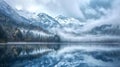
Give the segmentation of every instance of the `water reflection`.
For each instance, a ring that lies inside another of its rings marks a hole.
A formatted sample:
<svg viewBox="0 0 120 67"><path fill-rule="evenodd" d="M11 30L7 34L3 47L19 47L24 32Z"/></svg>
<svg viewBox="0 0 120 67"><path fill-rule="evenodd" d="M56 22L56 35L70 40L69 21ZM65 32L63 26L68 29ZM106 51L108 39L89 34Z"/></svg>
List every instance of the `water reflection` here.
<svg viewBox="0 0 120 67"><path fill-rule="evenodd" d="M0 62L2 66L19 67L120 67L120 44L118 43L60 43L62 44L55 43L57 44L53 43L37 44L38 43L34 44L10 44L12 45L8 44L2 45L0 47L0 54L1 52L0 58Z"/></svg>

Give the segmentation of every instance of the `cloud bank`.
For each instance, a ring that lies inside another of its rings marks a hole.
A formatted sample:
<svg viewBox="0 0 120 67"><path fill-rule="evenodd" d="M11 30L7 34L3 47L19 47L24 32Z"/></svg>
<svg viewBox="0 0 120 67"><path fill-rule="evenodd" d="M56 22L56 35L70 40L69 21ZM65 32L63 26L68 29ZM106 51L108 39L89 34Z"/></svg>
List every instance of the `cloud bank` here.
<svg viewBox="0 0 120 67"><path fill-rule="evenodd" d="M31 12L38 12L36 13L42 12L52 15L52 16L61 15L61 14L64 15L72 17L86 19L86 18L94 16L94 15L99 16L100 12L102 15L103 10L105 12L108 7L110 6L110 2L112 2L112 0L5 0L6 2L14 8L18 9L19 10L25 10ZM98 14L96 13L99 12Z"/></svg>
<svg viewBox="0 0 120 67"><path fill-rule="evenodd" d="M83 32L87 32L92 30L97 27L102 25L109 24L109 25L111 24L115 26L119 25L120 28L120 0L4 0L15 9L25 11L27 11L31 13L45 13L53 17L55 17L59 15L62 15L68 17L72 17L80 20L80 23L85 23L85 25L81 28L76 26L76 25L73 24L74 27L78 27L72 30L70 26L70 31L74 32L74 31L79 33ZM59 35L63 36L63 38L67 40L71 39L75 41L80 40L78 41L83 40L85 41L87 39L88 41L92 39L93 37L93 41L99 39L97 40L101 40L106 39L104 40L112 39L110 40L115 39L119 39L120 37L118 36L110 36L112 35L107 36L103 34L104 35L97 36L97 34L93 35L92 35L88 33L88 35L82 36L74 36L74 34L69 34L62 32L57 29L59 33Z"/></svg>
<svg viewBox="0 0 120 67"><path fill-rule="evenodd" d="M92 25L92 26L104 23L119 23L120 15L120 0L5 0L6 2L14 8L19 9L17 10L22 10L27 11L33 13L31 12L40 13L46 13L50 15L51 16L55 17L59 15L63 15L65 16L72 17L84 20L84 22L92 23L87 26ZM113 21L115 22L112 22Z"/></svg>

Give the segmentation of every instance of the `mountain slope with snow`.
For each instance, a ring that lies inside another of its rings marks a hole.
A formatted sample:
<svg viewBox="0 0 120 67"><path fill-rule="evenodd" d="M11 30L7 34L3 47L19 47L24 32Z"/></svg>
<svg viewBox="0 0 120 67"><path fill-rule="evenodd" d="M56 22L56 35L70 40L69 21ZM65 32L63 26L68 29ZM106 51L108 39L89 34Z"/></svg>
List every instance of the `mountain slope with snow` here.
<svg viewBox="0 0 120 67"><path fill-rule="evenodd" d="M51 34L47 31L45 30L41 27L36 25L30 24L29 20L21 16L10 7L5 1L1 0L0 1L0 8L1 6L0 11L0 28L1 32L0 30L0 35L4 35L2 36L0 36L0 42L4 42L8 41L12 42L11 41L15 42L13 41L36 41L34 42L38 41L41 42L42 40L42 42L46 41L44 42L52 41L56 41L60 38L59 37L53 34Z"/></svg>
<svg viewBox="0 0 120 67"><path fill-rule="evenodd" d="M29 40L30 37L32 41L32 37L36 38L40 38L41 36L45 37L45 36L49 38L49 37L53 37L57 36L59 40L59 36L63 41L101 41L105 39L106 40L120 40L120 30L119 15L120 13L118 7L114 8L111 7L115 7L115 5L111 5L111 1L110 4L110 6L106 6L107 0L106 2L105 0L105 4L102 5L96 4L95 7L90 3L94 3L92 4L99 3L95 0L90 2L89 4L85 5L83 6L85 6L83 10L87 10L88 7L88 5L91 10L94 10L100 14L104 14L97 18L95 16L97 16L98 15L94 15L94 17L89 18L87 15L92 16L91 13L84 13L85 12L87 11L83 11L83 13L85 14L85 18L86 17L85 21L82 21L78 19L71 17L67 17L60 15L54 18L49 15L45 13L40 13L34 17L26 18L21 15L21 16L16 12L17 10L12 9L7 3L2 0L0 2L0 16L3 18L1 19L0 17L1 24L0 23L1 29L2 31L8 29L6 32L10 32L10 28L11 29L15 32L19 29L23 35L29 42L30 38ZM103 11L102 12L96 7L102 7L100 8L108 9L108 13L107 13ZM13 33L11 32L10 36L13 38ZM34 39L34 41L40 41L40 39ZM32 36L31 37L27 36L28 34ZM25 13L27 12L23 11L23 15ZM100 3L104 2L104 1L100 1ZM118 10L116 13L115 10ZM32 15L31 13L30 15Z"/></svg>
<svg viewBox="0 0 120 67"><path fill-rule="evenodd" d="M31 24L33 24L37 26L39 26L47 30L49 30L56 27L59 27L61 25L58 23L59 22L55 20L55 19L48 15L44 13L39 13L41 14L38 14L36 18L31 18L30 21L31 19Z"/></svg>

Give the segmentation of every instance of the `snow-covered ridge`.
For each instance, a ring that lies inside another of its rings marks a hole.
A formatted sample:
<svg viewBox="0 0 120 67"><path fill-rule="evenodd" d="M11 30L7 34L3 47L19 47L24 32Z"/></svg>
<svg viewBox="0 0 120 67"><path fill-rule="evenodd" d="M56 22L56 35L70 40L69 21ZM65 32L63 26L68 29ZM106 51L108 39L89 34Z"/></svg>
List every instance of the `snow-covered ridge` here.
<svg viewBox="0 0 120 67"><path fill-rule="evenodd" d="M27 18L21 16L5 2L2 0L0 2L0 12L4 13L8 16L17 21L21 23L30 24L28 25L33 25L39 28L40 27L44 29L46 31L50 32L50 33L59 35L62 39L63 36L65 40L66 39L71 40L69 39L77 40L81 40L85 38L86 39L87 37L89 41L90 40L89 37L90 35L90 38L94 37L93 41L94 40L98 38L101 40L102 40L101 36L107 36L109 40L110 37L111 39L114 38L119 39L116 37L112 37L114 36L118 36L119 38L120 34L120 27L119 23L118 19L119 21L119 16L113 11L115 10L109 12L111 12L111 17L107 12L106 16L103 16L99 19L90 19L85 21L81 21L78 19L76 19L72 17L66 17L61 15L54 18L45 13L40 13L34 18L29 18L25 19ZM33 30L35 29L31 30L31 32L35 32L33 33L39 35L38 33L42 34L44 37L43 33L44 35L44 33L38 30ZM115 8L116 11L119 8ZM118 14L120 13L118 12L117 12ZM113 22L114 21L116 22Z"/></svg>

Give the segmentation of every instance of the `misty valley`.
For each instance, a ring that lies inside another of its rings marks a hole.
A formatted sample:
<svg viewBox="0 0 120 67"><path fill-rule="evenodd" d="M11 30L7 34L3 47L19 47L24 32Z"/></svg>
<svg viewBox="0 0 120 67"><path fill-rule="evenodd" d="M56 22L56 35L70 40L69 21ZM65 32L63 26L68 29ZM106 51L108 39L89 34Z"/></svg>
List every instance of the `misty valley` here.
<svg viewBox="0 0 120 67"><path fill-rule="evenodd" d="M0 67L120 67L120 10L119 5L120 7L120 1L118 0L45 0L0 0Z"/></svg>

